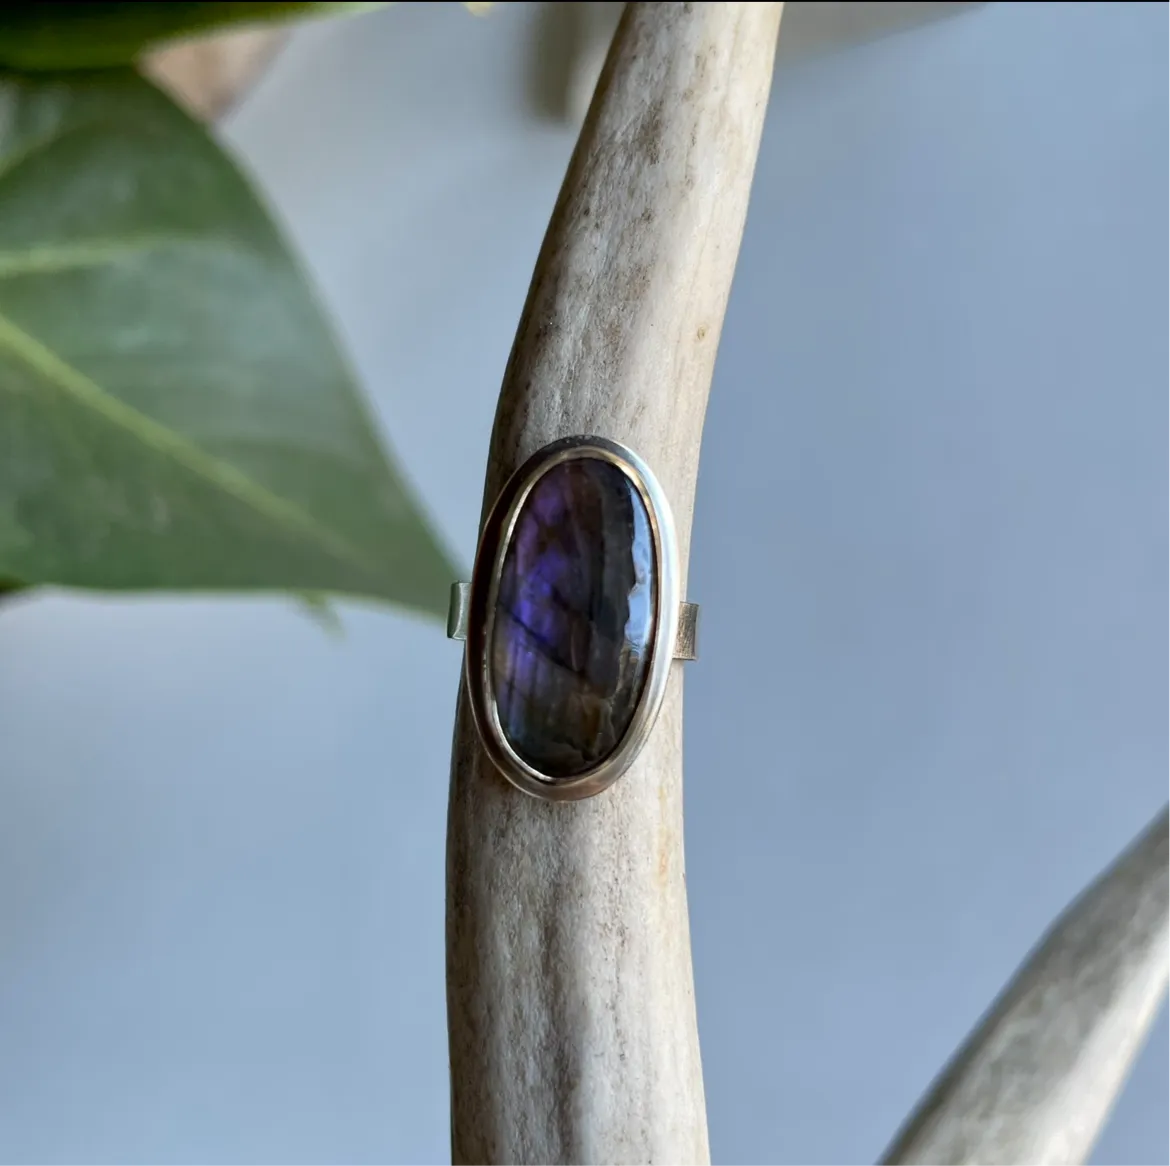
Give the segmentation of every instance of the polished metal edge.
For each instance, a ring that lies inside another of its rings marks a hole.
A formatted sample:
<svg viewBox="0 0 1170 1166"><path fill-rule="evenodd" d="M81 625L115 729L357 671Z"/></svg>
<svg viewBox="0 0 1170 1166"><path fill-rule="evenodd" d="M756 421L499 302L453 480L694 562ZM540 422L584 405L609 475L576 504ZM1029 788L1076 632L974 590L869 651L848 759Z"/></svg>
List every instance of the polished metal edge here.
<svg viewBox="0 0 1170 1166"><path fill-rule="evenodd" d="M492 763L512 785L533 796L550 801L572 801L594 796L613 784L634 761L649 736L662 705L673 658L694 659L698 605L679 603L679 552L669 502L648 465L632 451L618 443L601 437L572 437L556 441L536 452L507 481L485 522L470 584L457 583L452 586L447 635L466 640L464 667L470 707L479 736ZM495 608L503 562L517 517L535 483L550 469L563 462L587 456L616 465L636 487L647 510L654 546L657 586L656 619L649 667L641 698L624 738L612 754L594 768L570 778L553 778L529 766L509 745L502 730L491 683L489 646L492 641Z"/></svg>
<svg viewBox="0 0 1170 1166"><path fill-rule="evenodd" d="M447 625L447 635L449 639L462 641L466 639L468 626L471 586L469 582L456 582L451 585Z"/></svg>
<svg viewBox="0 0 1170 1166"><path fill-rule="evenodd" d="M698 625L700 608L698 604L684 602L680 604L678 624L673 657L680 660L693 661L697 659L697 647ZM467 582L456 582L451 585L449 608L447 619L447 635L450 640L466 641L470 607L471 584Z"/></svg>
<svg viewBox="0 0 1170 1166"><path fill-rule="evenodd" d="M680 604L678 624L673 654L674 658L685 661L695 661L698 655L698 629L700 609L698 604L684 602Z"/></svg>

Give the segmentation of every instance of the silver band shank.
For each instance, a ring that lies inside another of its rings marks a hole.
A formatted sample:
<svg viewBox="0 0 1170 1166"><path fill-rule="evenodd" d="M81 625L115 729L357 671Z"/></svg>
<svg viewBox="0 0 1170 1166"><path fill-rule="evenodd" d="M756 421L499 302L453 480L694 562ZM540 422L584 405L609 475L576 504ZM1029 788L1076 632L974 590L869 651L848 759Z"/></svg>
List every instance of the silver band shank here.
<svg viewBox="0 0 1170 1166"><path fill-rule="evenodd" d="M673 658L691 662L697 658L697 639L699 612L699 605L683 601L679 606L679 616ZM471 585L467 582L455 582L451 587L447 626L448 639L463 641L467 636Z"/></svg>

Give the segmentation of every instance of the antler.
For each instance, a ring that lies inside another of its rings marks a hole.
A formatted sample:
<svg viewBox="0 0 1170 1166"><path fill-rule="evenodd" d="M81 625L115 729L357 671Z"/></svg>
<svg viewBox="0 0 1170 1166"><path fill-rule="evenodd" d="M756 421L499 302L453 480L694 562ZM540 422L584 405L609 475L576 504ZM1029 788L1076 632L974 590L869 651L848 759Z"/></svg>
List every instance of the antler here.
<svg viewBox="0 0 1170 1166"><path fill-rule="evenodd" d="M706 1162L708 1142L695 1012L683 865L681 668L675 664L655 730L630 770L607 793L584 802L553 804L528 798L505 783L485 758L461 691L455 738L448 833L448 977L453 1153L455 1162ZM651 465L670 501L685 575L701 431L720 330L739 246L769 89L781 3L634 3L622 19L549 225L500 395L487 472L485 510L512 471L540 446L565 435L598 435L629 445Z"/></svg>
<svg viewBox="0 0 1170 1166"><path fill-rule="evenodd" d="M1004 1163L1069 1164L1085 1162L1154 1019L1170 975L1168 925L1168 818L1165 809L1136 841L1058 919L921 1102L882 1160L887 1163Z"/></svg>

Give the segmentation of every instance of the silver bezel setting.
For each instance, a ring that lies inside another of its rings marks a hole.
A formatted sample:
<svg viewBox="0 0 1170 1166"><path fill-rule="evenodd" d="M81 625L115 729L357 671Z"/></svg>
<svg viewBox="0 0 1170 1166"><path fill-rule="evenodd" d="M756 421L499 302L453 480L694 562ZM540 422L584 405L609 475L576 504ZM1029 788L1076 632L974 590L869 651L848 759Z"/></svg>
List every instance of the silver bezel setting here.
<svg viewBox="0 0 1170 1166"><path fill-rule="evenodd" d="M678 629L680 601L678 549L669 502L648 465L627 447L601 437L570 437L553 442L535 453L507 481L485 523L471 581L465 659L465 675L473 719L488 756L504 777L525 793L549 801L570 801L592 797L609 787L630 767L651 733L665 695ZM491 675L495 611L504 559L518 515L536 482L555 465L582 458L600 459L620 469L637 490L646 508L653 542L656 589L656 610L647 676L627 732L613 752L595 767L573 777L550 777L526 763L509 744L501 727Z"/></svg>

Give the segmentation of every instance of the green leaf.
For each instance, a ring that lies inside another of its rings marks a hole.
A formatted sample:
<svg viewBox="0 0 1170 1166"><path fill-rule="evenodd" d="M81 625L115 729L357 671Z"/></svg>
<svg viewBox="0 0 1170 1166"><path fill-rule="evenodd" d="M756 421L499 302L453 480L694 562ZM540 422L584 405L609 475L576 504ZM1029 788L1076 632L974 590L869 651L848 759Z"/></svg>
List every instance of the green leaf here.
<svg viewBox="0 0 1170 1166"><path fill-rule="evenodd" d="M234 26L279 22L310 16L328 17L381 7L379 3L118 3L52 2L0 5L0 65L22 70L101 68L128 64L153 43Z"/></svg>
<svg viewBox="0 0 1170 1166"><path fill-rule="evenodd" d="M454 570L385 453L326 324L285 245L241 175L209 137L160 93L131 72L0 80L0 467L0 577L18 583L113 589L254 589L367 595L442 616Z"/></svg>
<svg viewBox="0 0 1170 1166"><path fill-rule="evenodd" d="M335 606L329 602L328 597L317 593L306 592L296 596L297 605L302 612L315 622L324 631L335 639L343 639L345 634L344 622Z"/></svg>

